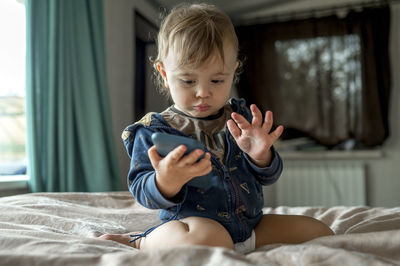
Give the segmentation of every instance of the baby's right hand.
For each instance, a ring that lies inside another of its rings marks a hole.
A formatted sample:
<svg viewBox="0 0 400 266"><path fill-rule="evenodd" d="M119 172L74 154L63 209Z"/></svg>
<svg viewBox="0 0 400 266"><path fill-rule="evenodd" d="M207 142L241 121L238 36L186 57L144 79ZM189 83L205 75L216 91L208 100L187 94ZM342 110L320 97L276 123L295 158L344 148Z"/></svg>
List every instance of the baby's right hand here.
<svg viewBox="0 0 400 266"><path fill-rule="evenodd" d="M199 157L203 155L204 151L197 149L185 156L184 155L187 148L183 145L180 145L172 151L165 157L161 157L158 153L155 146L152 146L148 151L149 158L156 172L156 184L161 193L167 198L171 198L177 194L181 190L182 186L195 177L206 175L212 170L211 161L211 155L208 153L205 154L204 158L198 161Z"/></svg>

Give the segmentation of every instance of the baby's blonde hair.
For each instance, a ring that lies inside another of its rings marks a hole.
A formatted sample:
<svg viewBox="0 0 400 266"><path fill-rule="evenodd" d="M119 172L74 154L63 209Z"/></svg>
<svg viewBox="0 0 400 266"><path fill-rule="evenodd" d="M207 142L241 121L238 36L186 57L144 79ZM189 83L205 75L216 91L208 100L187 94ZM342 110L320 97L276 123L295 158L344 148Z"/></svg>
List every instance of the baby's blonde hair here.
<svg viewBox="0 0 400 266"><path fill-rule="evenodd" d="M156 82L160 89L165 92L163 87L164 83L160 74L157 70L156 64L164 61L170 51L177 53L178 62L178 66L190 66L196 68L216 52L217 52L224 63L224 42L228 41L236 53L236 58L238 51L238 40L232 22L228 16L213 5L205 4L181 4L172 9L170 13L163 19L157 39L158 51L158 55L156 59L152 61L155 68ZM238 70L235 75L236 80L236 75L240 72Z"/></svg>

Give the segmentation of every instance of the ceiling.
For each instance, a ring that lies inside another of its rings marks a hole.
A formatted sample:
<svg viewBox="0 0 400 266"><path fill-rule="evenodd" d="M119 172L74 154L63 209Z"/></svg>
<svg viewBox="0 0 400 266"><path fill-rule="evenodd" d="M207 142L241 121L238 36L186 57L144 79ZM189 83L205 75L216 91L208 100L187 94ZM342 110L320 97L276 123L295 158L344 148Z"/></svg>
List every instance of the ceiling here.
<svg viewBox="0 0 400 266"><path fill-rule="evenodd" d="M287 4L291 2L299 2L299 0L210 0L205 2L215 5L229 15L233 22L239 22L247 18L255 16L261 11L270 9ZM150 0L153 6L158 9L162 7L169 9L182 2L181 0ZM198 3L199 1L188 0L184 2Z"/></svg>
<svg viewBox="0 0 400 266"><path fill-rule="evenodd" d="M235 25L250 24L260 22L274 21L285 19L293 19L295 15L296 17L309 16L310 11L314 15L315 12L327 11L331 13L335 12L339 10L375 2L379 3L386 0L302 0L203 0L207 3L213 4L229 15ZM168 10L182 2L196 3L203 2L198 0L148 0L149 3L157 10L164 8ZM391 1L400 1L400 0L388 0Z"/></svg>

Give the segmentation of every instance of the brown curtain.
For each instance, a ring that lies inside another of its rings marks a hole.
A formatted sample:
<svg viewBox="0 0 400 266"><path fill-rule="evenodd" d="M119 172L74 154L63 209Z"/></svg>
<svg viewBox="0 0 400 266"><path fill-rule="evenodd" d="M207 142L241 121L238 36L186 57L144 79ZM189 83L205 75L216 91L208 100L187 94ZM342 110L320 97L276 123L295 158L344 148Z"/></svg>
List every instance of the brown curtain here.
<svg viewBox="0 0 400 266"><path fill-rule="evenodd" d="M238 94L251 103L255 103L263 109L273 111L276 124L283 124L286 128L295 130L327 146L334 146L348 139L352 139L365 146L373 146L381 144L389 136L388 113L389 108L390 74L388 49L389 40L390 7L364 9L362 12L349 12L346 17L340 18L335 15L326 17L260 25L242 26L236 28L239 39L241 52L246 58L244 71L238 84Z"/></svg>

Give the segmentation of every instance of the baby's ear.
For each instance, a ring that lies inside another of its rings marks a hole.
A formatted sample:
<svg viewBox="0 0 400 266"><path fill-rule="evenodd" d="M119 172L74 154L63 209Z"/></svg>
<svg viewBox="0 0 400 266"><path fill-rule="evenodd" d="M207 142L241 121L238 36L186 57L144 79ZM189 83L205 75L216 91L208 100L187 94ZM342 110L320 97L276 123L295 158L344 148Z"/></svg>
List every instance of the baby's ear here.
<svg viewBox="0 0 400 266"><path fill-rule="evenodd" d="M162 63L163 62L157 62L156 65L158 71L163 79L165 88L168 88L168 82L166 72L164 67Z"/></svg>
<svg viewBox="0 0 400 266"><path fill-rule="evenodd" d="M236 61L235 66L235 71L236 71L240 64L240 62L238 61Z"/></svg>

